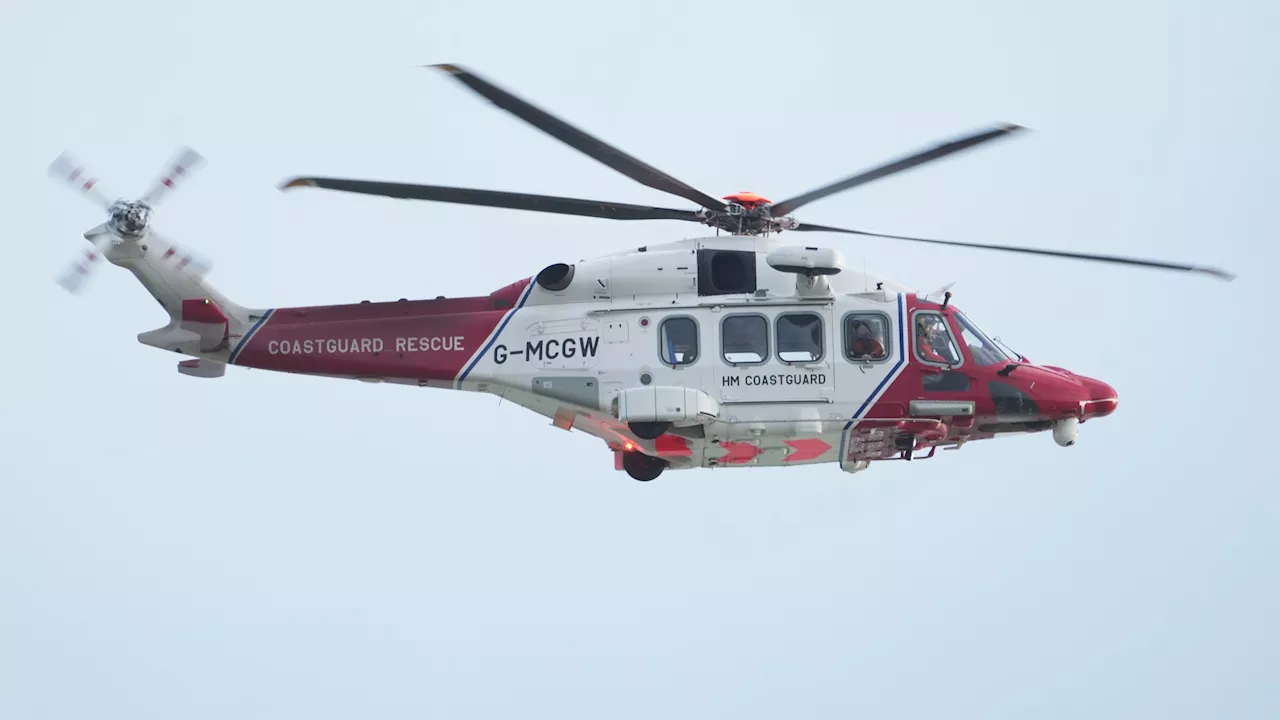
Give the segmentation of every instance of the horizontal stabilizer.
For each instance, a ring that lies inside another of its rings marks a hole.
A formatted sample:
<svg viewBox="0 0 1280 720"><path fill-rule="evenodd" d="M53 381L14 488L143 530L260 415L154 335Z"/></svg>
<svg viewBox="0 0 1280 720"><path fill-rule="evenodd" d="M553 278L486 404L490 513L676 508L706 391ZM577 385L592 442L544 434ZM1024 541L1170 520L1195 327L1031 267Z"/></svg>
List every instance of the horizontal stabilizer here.
<svg viewBox="0 0 1280 720"><path fill-rule="evenodd" d="M218 378L225 375L225 364L223 363L200 359L193 359L178 362L178 371L182 374L189 376L201 378Z"/></svg>

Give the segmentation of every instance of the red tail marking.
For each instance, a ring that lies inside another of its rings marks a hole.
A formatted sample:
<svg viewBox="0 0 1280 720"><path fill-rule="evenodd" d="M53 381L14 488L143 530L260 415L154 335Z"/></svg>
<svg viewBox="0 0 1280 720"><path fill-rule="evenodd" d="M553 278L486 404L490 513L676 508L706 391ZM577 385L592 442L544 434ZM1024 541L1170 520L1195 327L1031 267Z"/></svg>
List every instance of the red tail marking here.
<svg viewBox="0 0 1280 720"><path fill-rule="evenodd" d="M216 324L228 323L228 318L215 303L205 298L195 298L193 299L183 299L181 307L183 321Z"/></svg>

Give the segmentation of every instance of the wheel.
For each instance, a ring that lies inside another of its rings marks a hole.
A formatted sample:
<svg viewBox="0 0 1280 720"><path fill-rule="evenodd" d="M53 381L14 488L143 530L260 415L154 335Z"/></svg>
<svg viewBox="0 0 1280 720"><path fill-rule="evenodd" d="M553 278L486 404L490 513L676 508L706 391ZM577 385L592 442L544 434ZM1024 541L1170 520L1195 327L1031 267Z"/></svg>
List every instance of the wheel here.
<svg viewBox="0 0 1280 720"><path fill-rule="evenodd" d="M637 451L628 451L623 453L623 468L633 479L643 482L648 482L658 478L666 468L667 464L663 459L653 457Z"/></svg>
<svg viewBox="0 0 1280 720"><path fill-rule="evenodd" d="M644 440L654 440L666 433L671 427L671 422L633 422L628 425L630 431L638 438Z"/></svg>

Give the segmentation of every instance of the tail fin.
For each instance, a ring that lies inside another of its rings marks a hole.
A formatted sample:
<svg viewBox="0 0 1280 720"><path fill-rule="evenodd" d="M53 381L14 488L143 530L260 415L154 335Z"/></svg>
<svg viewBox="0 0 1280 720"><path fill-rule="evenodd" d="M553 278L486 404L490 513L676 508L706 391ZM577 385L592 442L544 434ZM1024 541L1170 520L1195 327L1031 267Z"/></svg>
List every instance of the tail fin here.
<svg viewBox="0 0 1280 720"><path fill-rule="evenodd" d="M167 312L171 321L166 325L137 335L139 342L152 347L180 353L216 363L225 363L238 340L259 318L260 313L233 302L206 281L205 274L211 266L187 250L152 232L144 241L118 245L107 257L112 263L128 269ZM201 374L205 377L219 376L220 372L215 375Z"/></svg>

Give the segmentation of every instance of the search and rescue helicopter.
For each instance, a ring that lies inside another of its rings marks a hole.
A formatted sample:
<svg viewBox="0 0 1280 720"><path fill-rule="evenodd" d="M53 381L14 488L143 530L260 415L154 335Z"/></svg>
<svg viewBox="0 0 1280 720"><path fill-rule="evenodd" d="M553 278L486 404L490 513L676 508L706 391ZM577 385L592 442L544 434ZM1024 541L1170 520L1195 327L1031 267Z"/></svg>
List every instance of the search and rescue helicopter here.
<svg viewBox="0 0 1280 720"><path fill-rule="evenodd" d="M435 65L478 95L635 181L694 202L694 210L485 190L320 177L295 177L280 188L315 187L356 193L624 220L685 220L714 228L716 234L643 247L574 263L556 262L488 294L466 297L282 308L240 306L204 281L211 264L151 229L153 208L204 161L197 152L183 148L140 201L111 200L67 153L58 157L49 170L106 209L108 221L84 233L92 247L59 280L74 293L102 259L131 271L171 317L167 325L138 335L142 344L191 356L177 364L180 374L219 379L229 364L282 372L496 394L549 418L555 428L585 431L605 441L619 468L638 481L652 481L668 468L790 466L835 462L845 472L859 472L875 461L930 458L938 448L958 449L968 442L1013 433L1049 432L1061 447L1076 444L1079 424L1114 413L1119 397L1111 385L1058 367L1037 365L986 334L952 302L946 289L927 294L847 268L840 250L779 240L783 232L827 232L1090 260L1209 274L1229 281L1233 276L1215 268L1109 256L888 235L798 222L791 213L813 201L1023 130L1008 123L955 139L777 203L747 191L716 199L600 141L461 67Z"/></svg>

